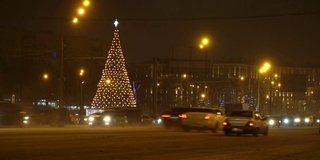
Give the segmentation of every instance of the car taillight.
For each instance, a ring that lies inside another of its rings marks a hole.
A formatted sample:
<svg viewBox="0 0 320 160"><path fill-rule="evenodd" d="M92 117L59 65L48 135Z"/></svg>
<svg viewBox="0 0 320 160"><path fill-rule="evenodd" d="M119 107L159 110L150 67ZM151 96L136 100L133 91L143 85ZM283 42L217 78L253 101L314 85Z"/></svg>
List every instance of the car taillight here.
<svg viewBox="0 0 320 160"><path fill-rule="evenodd" d="M186 119L187 118L187 114L185 113L178 115L179 118Z"/></svg>
<svg viewBox="0 0 320 160"><path fill-rule="evenodd" d="M223 126L228 126L230 124L226 121L224 121L223 124Z"/></svg>
<svg viewBox="0 0 320 160"><path fill-rule="evenodd" d="M170 118L172 116L169 114L162 114L161 117L164 118Z"/></svg>
<svg viewBox="0 0 320 160"><path fill-rule="evenodd" d="M212 114L208 114L206 115L205 115L204 119L206 120L210 119L210 118Z"/></svg>
<svg viewBox="0 0 320 160"><path fill-rule="evenodd" d="M254 125L254 123L252 122L248 122L248 124L247 125L251 127L255 126Z"/></svg>

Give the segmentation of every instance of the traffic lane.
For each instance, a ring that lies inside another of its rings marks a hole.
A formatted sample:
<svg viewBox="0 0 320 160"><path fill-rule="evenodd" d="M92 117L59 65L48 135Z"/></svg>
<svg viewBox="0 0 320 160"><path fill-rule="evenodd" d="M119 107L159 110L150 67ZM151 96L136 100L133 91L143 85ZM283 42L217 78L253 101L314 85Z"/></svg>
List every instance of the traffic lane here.
<svg viewBox="0 0 320 160"><path fill-rule="evenodd" d="M1 128L0 139L3 147L0 155L0 159L88 159L92 158L113 159L212 159L267 159L271 158L284 159L294 159L301 158L318 159L320 154L317 150L319 143L319 136L316 128L290 129L281 128L279 129L271 129L268 137L261 136L257 137L247 136L224 136L222 132L215 133L194 131L187 133L175 130L166 130L160 127L139 127L117 128L89 128L82 127L78 128L61 128L56 129L48 128L5 129Z"/></svg>

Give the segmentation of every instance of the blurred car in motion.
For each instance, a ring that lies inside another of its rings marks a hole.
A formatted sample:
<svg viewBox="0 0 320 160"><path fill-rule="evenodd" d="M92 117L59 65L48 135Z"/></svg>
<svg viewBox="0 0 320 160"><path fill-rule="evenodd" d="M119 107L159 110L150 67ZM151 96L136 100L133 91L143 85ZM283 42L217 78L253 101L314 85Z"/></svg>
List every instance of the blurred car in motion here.
<svg viewBox="0 0 320 160"><path fill-rule="evenodd" d="M303 116L299 116L301 117L301 122L302 120L301 125L302 126L314 126L312 125L316 124L316 118L314 116L310 115L301 115Z"/></svg>
<svg viewBox="0 0 320 160"><path fill-rule="evenodd" d="M160 125L162 123L162 119L160 118L153 118L155 117L148 115L145 114L141 115L141 125L145 126L148 125Z"/></svg>
<svg viewBox="0 0 320 160"><path fill-rule="evenodd" d="M219 109L209 108L196 108L191 111L186 112L181 115L182 120L181 124L184 131L188 131L192 129L203 130L210 130L214 132L218 132L216 131L220 129L222 130L223 126L223 122L225 121L225 116L223 112Z"/></svg>
<svg viewBox="0 0 320 160"><path fill-rule="evenodd" d="M256 111L243 110L239 110L237 111L231 111L231 112L223 123L224 127L223 128L224 134L228 136L232 134L238 134L236 135L247 134L251 134L254 136L258 136L258 134L262 134L267 137L269 128L268 126L267 119L262 117L260 113Z"/></svg>
<svg viewBox="0 0 320 160"><path fill-rule="evenodd" d="M182 117L181 116L185 113L189 111L191 111L195 108L185 107L174 107L169 110L163 112L161 115L162 122L161 122L165 128L180 128L181 126Z"/></svg>
<svg viewBox="0 0 320 160"><path fill-rule="evenodd" d="M63 127L66 125L71 123L68 110L65 108L56 108L45 106L30 106L29 105L27 114L28 112L29 119L28 126L34 127L36 126L45 125L49 125L52 127Z"/></svg>
<svg viewBox="0 0 320 160"><path fill-rule="evenodd" d="M279 116L269 116L267 117L268 125L271 127L275 127L279 128L281 125L281 117Z"/></svg>
<svg viewBox="0 0 320 160"><path fill-rule="evenodd" d="M87 120L87 116L83 115L79 115L78 113L69 113L69 116L72 124L86 124Z"/></svg>
<svg viewBox="0 0 320 160"><path fill-rule="evenodd" d="M3 126L29 127L35 127L41 125L49 125L53 127L63 127L71 122L69 116L67 109L63 108L55 108L44 106L36 106L23 104L15 104L8 102L0 102L0 125Z"/></svg>
<svg viewBox="0 0 320 160"><path fill-rule="evenodd" d="M22 127L28 124L29 122L29 117L26 110L22 107L18 105L12 103L6 102L0 102L0 126L11 126Z"/></svg>
<svg viewBox="0 0 320 160"><path fill-rule="evenodd" d="M119 126L124 127L127 123L127 116L120 111L116 110L110 110L112 109L101 112L95 113L94 113L89 116L87 120L89 125L92 127L99 126L112 126L110 127Z"/></svg>
<svg viewBox="0 0 320 160"><path fill-rule="evenodd" d="M144 125L149 125L156 124L156 119L149 115L145 114L144 114L142 115L141 116L141 124Z"/></svg>
<svg viewBox="0 0 320 160"><path fill-rule="evenodd" d="M286 117L288 117L292 118L291 119L289 124L288 122L289 126L296 126L294 127L303 126L310 126L314 125L315 122L313 121L315 121L313 117L314 116L308 115L293 115L289 116Z"/></svg>

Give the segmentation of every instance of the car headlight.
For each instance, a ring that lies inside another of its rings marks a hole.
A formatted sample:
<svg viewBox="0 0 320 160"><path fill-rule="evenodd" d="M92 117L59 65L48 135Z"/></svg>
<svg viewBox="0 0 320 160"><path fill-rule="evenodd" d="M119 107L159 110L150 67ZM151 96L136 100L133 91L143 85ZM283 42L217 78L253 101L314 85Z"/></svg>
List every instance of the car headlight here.
<svg viewBox="0 0 320 160"><path fill-rule="evenodd" d="M160 124L162 121L161 117L160 119L159 117L155 122L156 124Z"/></svg>
<svg viewBox="0 0 320 160"><path fill-rule="evenodd" d="M306 118L304 119L305 123L309 123L310 122L310 118Z"/></svg>
<svg viewBox="0 0 320 160"><path fill-rule="evenodd" d="M90 117L87 119L91 122L94 121L94 117Z"/></svg>
<svg viewBox="0 0 320 160"><path fill-rule="evenodd" d="M285 118L284 121L285 124L288 124L290 122L288 118Z"/></svg>
<svg viewBox="0 0 320 160"><path fill-rule="evenodd" d="M295 118L294 121L295 123L299 123L300 122L300 118Z"/></svg>
<svg viewBox="0 0 320 160"><path fill-rule="evenodd" d="M271 120L270 119L268 123L270 124L268 125L274 125L275 123L276 122L272 119Z"/></svg>
<svg viewBox="0 0 320 160"><path fill-rule="evenodd" d="M26 124L28 123L29 118L30 117L26 116L24 117L23 118L23 123Z"/></svg>
<svg viewBox="0 0 320 160"><path fill-rule="evenodd" d="M103 120L106 122L110 122L111 121L111 117L110 116L106 116L106 118L105 116Z"/></svg>

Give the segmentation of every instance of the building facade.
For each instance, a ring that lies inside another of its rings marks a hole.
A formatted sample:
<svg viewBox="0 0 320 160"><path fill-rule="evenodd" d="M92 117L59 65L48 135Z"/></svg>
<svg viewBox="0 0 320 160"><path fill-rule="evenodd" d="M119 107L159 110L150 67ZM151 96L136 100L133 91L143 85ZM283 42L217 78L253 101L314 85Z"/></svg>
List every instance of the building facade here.
<svg viewBox="0 0 320 160"><path fill-rule="evenodd" d="M178 106L195 107L200 107L202 106L223 108L227 103L238 103L247 104L252 109L258 110L265 114L279 115L296 114L311 114L315 115L319 114L319 109L320 92L319 88L320 80L320 68L308 66L307 67L297 66L288 67L274 65L265 73L260 73L259 70L261 65L247 61L241 61L235 62L234 59L199 60L189 59L178 59L173 58L169 59L155 59L151 62L134 64L134 82L138 85L137 94L138 106L142 107L145 112L157 115L167 109Z"/></svg>

